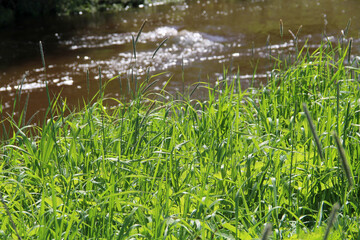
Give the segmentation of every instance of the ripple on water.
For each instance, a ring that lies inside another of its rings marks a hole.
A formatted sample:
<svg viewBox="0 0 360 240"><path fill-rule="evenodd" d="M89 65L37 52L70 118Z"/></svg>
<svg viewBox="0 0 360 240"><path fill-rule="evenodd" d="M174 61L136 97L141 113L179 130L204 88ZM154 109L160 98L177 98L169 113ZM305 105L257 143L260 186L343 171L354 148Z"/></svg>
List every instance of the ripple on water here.
<svg viewBox="0 0 360 240"><path fill-rule="evenodd" d="M102 73L108 76L126 73L129 69L133 68L139 76L145 74L147 68L154 70L166 70L180 64L184 59L184 64L190 64L195 61L203 61L209 58L213 59L217 59L213 57L214 53L220 53L225 47L221 42L217 42L209 39L210 35L184 30L179 31L173 27L160 27L152 31L142 33L139 39L139 43L150 45L151 50L138 51L136 54L136 62L131 51L125 52L121 52L111 58L105 60L77 62L69 64L65 64L67 68L72 69L76 71L80 70L84 71L91 68L102 67ZM99 48L112 45L131 43L132 39L131 35L135 33L130 33L122 36L121 40L117 34L106 35L107 37L102 36L101 38L97 39L93 37L83 38L86 43L90 39L102 40L96 44L85 45L77 45L71 49L77 49L82 47L91 48ZM158 51L154 59L152 56L159 42L166 38L170 38ZM88 56L85 60L89 60Z"/></svg>

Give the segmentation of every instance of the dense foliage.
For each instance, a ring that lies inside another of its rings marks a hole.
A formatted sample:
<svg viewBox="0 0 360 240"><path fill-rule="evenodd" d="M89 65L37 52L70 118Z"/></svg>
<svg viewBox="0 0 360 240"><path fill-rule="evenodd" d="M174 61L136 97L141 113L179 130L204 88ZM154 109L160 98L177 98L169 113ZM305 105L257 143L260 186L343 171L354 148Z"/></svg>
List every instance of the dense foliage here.
<svg viewBox="0 0 360 240"><path fill-rule="evenodd" d="M148 79L133 90L133 99L129 103L114 99L104 100L102 88L98 100L88 103L82 111L65 115L66 102L58 98L48 110L49 120L40 127L25 126L21 118L17 123L10 119L12 129L7 140L0 143L0 192L2 196L2 205L0 209L0 238L14 240L17 236L27 239L233 239L252 239L261 236L265 223L272 223L271 239L300 238L322 239L327 225L334 225L330 239L355 239L359 234L360 209L359 194L360 113L359 70L356 62L346 67L347 51L341 47L333 48L331 43L327 43L311 54L307 52L300 53L294 65L284 68L284 60L278 60L278 67L273 70L266 86L256 89L241 90L238 74L231 76L224 70L224 80L211 87L209 83L200 83L194 87L207 89L208 95L206 101L190 100L191 91L180 99L164 100L167 94L165 89L153 94L147 93L148 86L156 80L157 76ZM113 109L105 106L108 101L113 101ZM335 203L339 203L332 213L331 208Z"/></svg>

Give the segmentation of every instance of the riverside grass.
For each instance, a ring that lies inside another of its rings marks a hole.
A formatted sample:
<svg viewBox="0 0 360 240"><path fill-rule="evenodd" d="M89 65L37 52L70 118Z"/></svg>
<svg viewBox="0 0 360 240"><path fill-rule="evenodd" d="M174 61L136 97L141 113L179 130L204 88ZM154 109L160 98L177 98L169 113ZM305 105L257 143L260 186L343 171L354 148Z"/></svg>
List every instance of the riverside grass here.
<svg viewBox="0 0 360 240"><path fill-rule="evenodd" d="M64 115L68 108L61 98L53 99L48 112L52 117L40 127L24 125L24 121L15 122L11 117L4 119L11 124L10 138L0 143L0 190L2 194L0 213L0 239L254 239L359 239L359 175L360 171L359 154L360 101L359 80L360 71L355 62L345 64L348 50L340 45L334 48L331 43L325 43L312 53L302 48L293 65L287 67L279 60L270 75L266 86L241 90L238 74L230 77L224 69L225 80L213 86L208 83L197 83L194 88L204 88L208 94L204 101L191 99L184 94L181 100L165 100L169 94L163 89L159 92L149 92L149 87L158 77L153 76L137 86L131 102L123 102L117 99L103 97L105 87L80 111ZM344 155L348 163L345 172L340 158ZM347 181L348 170L353 178ZM301 112L303 105L307 113Z"/></svg>

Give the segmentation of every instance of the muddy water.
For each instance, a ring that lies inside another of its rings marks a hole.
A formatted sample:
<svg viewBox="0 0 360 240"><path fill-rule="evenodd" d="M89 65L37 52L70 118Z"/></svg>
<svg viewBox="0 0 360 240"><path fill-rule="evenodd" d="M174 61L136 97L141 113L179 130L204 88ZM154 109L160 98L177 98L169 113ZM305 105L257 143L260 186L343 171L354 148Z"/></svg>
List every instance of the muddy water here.
<svg viewBox="0 0 360 240"><path fill-rule="evenodd" d="M145 78L146 69L150 69L150 74L166 72L158 78L161 82L154 87L158 89L171 77L167 90L172 93L181 92L199 80L214 82L221 77L224 66L234 73L239 68L243 87L248 87L253 80L257 84L266 82L268 72L274 63L269 56L287 55L295 52L294 40L288 30L296 33L300 25L303 25L299 36L299 45L303 46L306 40L309 46L315 49L326 36L335 43L351 17L351 26L347 37L354 37L353 58L359 53L360 19L360 2L356 0L222 0L214 0L202 1L189 0L181 3L161 5L116 13L106 13L68 17L47 18L35 20L26 19L0 31L0 94L4 113L9 113L12 108L16 90L23 79L21 104L25 103L25 95L29 94L28 116L39 110L45 110L47 103L44 81L48 80L50 92L55 95L61 92L61 96L67 99L68 105L75 105L97 92L99 84L99 67L101 71L101 79L105 81L117 75L121 76L120 82L116 79L107 90L106 95L118 98L128 99L127 80L132 73L138 76L139 81ZM148 21L139 39L136 51L136 60L133 54L132 39L146 18ZM38 44L39 40L43 41L47 68L45 73L43 69ZM165 38L169 38L153 59L154 50ZM284 24L284 37L280 38L279 27L280 18ZM89 87L86 78L86 70L89 70ZM201 99L203 93L199 91L195 95ZM257 65L256 75L252 75Z"/></svg>

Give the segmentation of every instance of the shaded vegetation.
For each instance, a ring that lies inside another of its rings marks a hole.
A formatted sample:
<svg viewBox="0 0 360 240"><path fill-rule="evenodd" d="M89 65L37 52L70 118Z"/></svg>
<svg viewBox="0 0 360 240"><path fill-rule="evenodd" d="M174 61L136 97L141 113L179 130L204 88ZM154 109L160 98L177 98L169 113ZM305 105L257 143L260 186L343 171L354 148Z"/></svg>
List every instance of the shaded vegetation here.
<svg viewBox="0 0 360 240"><path fill-rule="evenodd" d="M94 11L114 7L121 8L129 6L136 7L146 2L143 0L0 0L0 26L7 24L15 19L15 18L25 16L30 16L34 17L52 14L68 14L75 13L81 11L93 12Z"/></svg>

